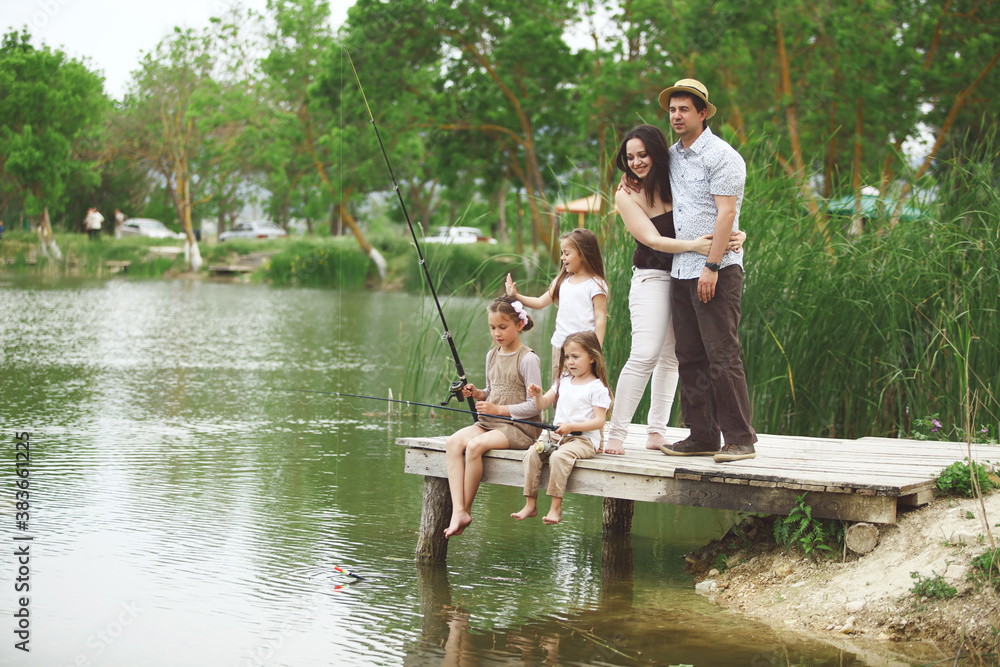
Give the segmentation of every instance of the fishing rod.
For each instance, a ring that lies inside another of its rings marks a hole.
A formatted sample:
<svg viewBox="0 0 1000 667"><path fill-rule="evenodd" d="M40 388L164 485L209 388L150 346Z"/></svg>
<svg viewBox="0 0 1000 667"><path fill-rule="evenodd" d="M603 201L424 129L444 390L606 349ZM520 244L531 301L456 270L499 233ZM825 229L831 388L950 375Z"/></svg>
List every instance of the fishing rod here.
<svg viewBox="0 0 1000 667"><path fill-rule="evenodd" d="M470 413L466 410L405 400L393 399L337 392L331 392L311 390L293 389L271 388L276 391L319 394L382 401L384 402L440 409L479 416L478 412ZM520 423L552 431L556 430L558 426L551 424L519 419L503 415L482 415L486 417L501 419L516 423ZM583 432L573 432L578 435Z"/></svg>
<svg viewBox="0 0 1000 667"><path fill-rule="evenodd" d="M373 128L391 180L418 254L420 264L434 300L444 331L442 338L448 341L455 364L459 379L452 382L446 399L440 403L441 407L448 405L453 397L461 403L462 397L462 389L468 384L467 377L451 332L447 323L416 234L381 138L378 128L364 92L358 73L348 50L345 50L366 108L372 128ZM469 408L475 422L478 413L475 408L475 402L471 397L467 397Z"/></svg>

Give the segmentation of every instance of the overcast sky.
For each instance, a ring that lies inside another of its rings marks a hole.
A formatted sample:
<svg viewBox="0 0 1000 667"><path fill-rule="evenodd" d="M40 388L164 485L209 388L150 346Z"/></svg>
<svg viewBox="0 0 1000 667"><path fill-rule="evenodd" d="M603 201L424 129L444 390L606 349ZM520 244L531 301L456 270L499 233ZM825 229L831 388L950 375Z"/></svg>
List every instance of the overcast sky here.
<svg viewBox="0 0 1000 667"><path fill-rule="evenodd" d="M209 17L221 15L232 2L228 0L34 0L0 0L0 24L4 33L27 26L35 46L43 42L53 48L59 48L71 56L88 62L89 68L104 72L106 92L120 100L126 91L131 72L137 69L141 53L150 50L176 26L195 28L207 27ZM331 25L336 29L346 20L347 8L354 4L354 0L330 0ZM267 0L245 0L240 4L264 13Z"/></svg>

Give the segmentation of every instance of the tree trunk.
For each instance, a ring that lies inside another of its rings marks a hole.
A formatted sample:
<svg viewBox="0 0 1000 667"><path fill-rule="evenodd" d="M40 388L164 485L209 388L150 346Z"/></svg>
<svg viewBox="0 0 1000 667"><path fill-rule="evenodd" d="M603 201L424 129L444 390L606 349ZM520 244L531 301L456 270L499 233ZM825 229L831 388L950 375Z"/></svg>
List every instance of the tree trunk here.
<svg viewBox="0 0 1000 667"><path fill-rule="evenodd" d="M226 212L221 205L218 210L217 221L217 237L225 231L226 231L226 223L227 217Z"/></svg>
<svg viewBox="0 0 1000 667"><path fill-rule="evenodd" d="M521 207L521 196L520 189L516 189L516 202L515 206L516 212L516 248L517 254L524 254L524 246L522 232L523 217Z"/></svg>
<svg viewBox="0 0 1000 667"><path fill-rule="evenodd" d="M346 198L340 202L339 219L345 223L352 232L359 244L376 266L379 274L380 278L384 280L386 275L386 261L379 251L365 239L356 221L346 207Z"/></svg>
<svg viewBox="0 0 1000 667"><path fill-rule="evenodd" d="M775 26L779 64L781 75L781 105L784 110L792 152L791 161L793 168L792 174L798 185L799 190L806 202L812 217L818 223L821 218L818 204L809 187L803 158L798 126L798 117L793 95L790 74L790 65L788 59L780 17L775 9Z"/></svg>
<svg viewBox="0 0 1000 667"><path fill-rule="evenodd" d="M36 224L36 234L39 238L40 248L43 256L52 258L58 261L62 259L62 254L56 242L51 227L47 205L43 211Z"/></svg>
<svg viewBox="0 0 1000 667"><path fill-rule="evenodd" d="M356 222L346 211L346 203L354 186L347 187L344 192L338 192L329 179L326 168L320 159L312 138L311 126L307 123L307 144L310 150L314 166L326 188L335 198L339 198L340 219L348 225L360 246L377 267L380 277L384 280L386 273L386 263L381 253L368 242L362 233Z"/></svg>
<svg viewBox="0 0 1000 667"><path fill-rule="evenodd" d="M501 183L497 195L497 218L498 222L497 229L497 238L500 243L507 243L506 206L506 197L507 183L505 178Z"/></svg>
<svg viewBox="0 0 1000 667"><path fill-rule="evenodd" d="M968 98L985 78L1000 59L1000 50L999 48L992 58L972 82L957 95L950 111L940 129L930 152L918 169L911 181L906 182L900 192L889 226L894 227L898 222L905 200L912 190L913 183L919 180L931 165L947 136L959 112L965 105Z"/></svg>

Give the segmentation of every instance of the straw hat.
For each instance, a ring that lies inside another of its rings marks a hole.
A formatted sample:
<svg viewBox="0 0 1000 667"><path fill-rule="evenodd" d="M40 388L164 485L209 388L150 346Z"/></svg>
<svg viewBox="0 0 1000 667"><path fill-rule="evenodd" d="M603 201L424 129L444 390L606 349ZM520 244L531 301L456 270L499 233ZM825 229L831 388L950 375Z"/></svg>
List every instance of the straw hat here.
<svg viewBox="0 0 1000 667"><path fill-rule="evenodd" d="M677 81L674 85L662 91L659 96L659 105L665 110L669 110L669 104L670 96L676 92L684 92L698 97L706 103L707 107L707 113L706 120L712 118L718 109L709 101L709 94L707 88L699 81L692 79L682 79Z"/></svg>

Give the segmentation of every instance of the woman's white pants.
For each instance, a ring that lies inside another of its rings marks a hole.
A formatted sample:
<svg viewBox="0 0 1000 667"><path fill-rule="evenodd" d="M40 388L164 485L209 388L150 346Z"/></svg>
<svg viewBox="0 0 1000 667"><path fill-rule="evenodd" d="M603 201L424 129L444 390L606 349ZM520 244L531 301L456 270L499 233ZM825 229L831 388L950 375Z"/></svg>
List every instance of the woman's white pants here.
<svg viewBox="0 0 1000 667"><path fill-rule="evenodd" d="M647 432L664 435L675 395L678 379L678 364L675 354L675 340L671 317L671 280L669 272L656 269L633 269L629 298L632 332L630 356L619 374L607 439L624 440L628 428L648 381L652 376L651 396Z"/></svg>

